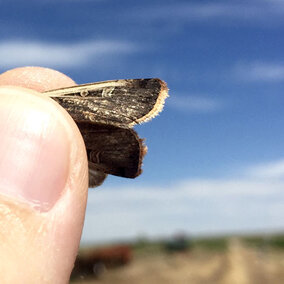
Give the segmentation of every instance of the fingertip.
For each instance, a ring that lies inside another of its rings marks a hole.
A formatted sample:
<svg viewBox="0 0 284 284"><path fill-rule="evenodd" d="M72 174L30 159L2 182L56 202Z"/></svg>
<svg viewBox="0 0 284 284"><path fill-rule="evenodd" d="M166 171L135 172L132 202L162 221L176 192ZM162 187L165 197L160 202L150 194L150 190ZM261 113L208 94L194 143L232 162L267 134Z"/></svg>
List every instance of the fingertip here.
<svg viewBox="0 0 284 284"><path fill-rule="evenodd" d="M48 68L42 67L33 67L27 66L29 67L21 67L9 70L1 74L0 75L0 85L10 85L22 87L35 90L39 92L42 92L58 88L69 87L77 84L72 79L61 72Z"/></svg>
<svg viewBox="0 0 284 284"><path fill-rule="evenodd" d="M84 142L75 123L65 110L49 97L35 91L26 89L27 85L21 87L5 86L0 87L0 118L3 123L0 129L0 149L3 143L1 158L6 157L7 163L11 161L9 152L17 151L17 155L13 154L14 164L18 167L25 162L25 158L30 159L32 155L26 153L32 149L30 142L24 143L18 139L19 131L24 133L21 137L28 140L33 138L33 132L37 133L38 143L45 143L49 147L51 142L52 148L46 149L50 154L45 153L43 157L39 159L38 167L44 172L45 165L40 163L50 163L50 171L61 171L57 168L56 161L51 160L58 155L56 148L59 139L61 151L65 148L69 154L69 168L63 167L63 175L67 175L66 180L61 183L61 194L59 198L55 198L48 210L44 212L35 210L23 201L16 198L5 200L11 192L7 191L4 197L0 194L0 214L1 218L0 231L4 233L0 235L0 243L13 250L15 255L11 260L16 266L20 264L19 275L24 275L25 281L46 277L55 281L66 279L71 271L79 245L83 223L87 196L88 180L88 167ZM6 176L11 177L11 182L24 177L10 165L5 171L1 169L0 181L7 181ZM48 196L47 192L40 193L54 177L51 172L46 176L36 185L31 184L38 193ZM5 263L9 249L4 250L0 245L0 266L12 268L13 264ZM2 274L3 278L9 274L16 281L17 276L7 269ZM42 173L30 170L27 178L38 179L32 175ZM67 136L66 140L64 132L59 129L57 124L62 124ZM17 145L13 147L9 144L12 140L22 148L17 150ZM58 80L63 77L58 74L57 82L51 85L58 87ZM47 117L47 125L43 125L39 117L44 117L44 124ZM21 252L28 251L29 255L28 260ZM28 273L32 268L37 268L34 274ZM4 75L11 79L18 71L13 74ZM13 239L6 232L13 232ZM45 128L44 136L37 132L41 132ZM30 117L27 124L24 117ZM0 85L6 80L0 79ZM36 114L32 120L31 114ZM19 127L22 123L26 127ZM51 169L53 163L55 168ZM10 174L9 170L15 172ZM13 126L14 130L9 128Z"/></svg>

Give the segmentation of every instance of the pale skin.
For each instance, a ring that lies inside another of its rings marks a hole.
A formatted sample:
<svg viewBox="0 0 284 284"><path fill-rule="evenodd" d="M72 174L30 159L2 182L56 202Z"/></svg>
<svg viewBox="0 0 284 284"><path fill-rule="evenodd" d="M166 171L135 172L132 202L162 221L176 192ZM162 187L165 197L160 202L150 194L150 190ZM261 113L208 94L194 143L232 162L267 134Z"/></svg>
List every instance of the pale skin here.
<svg viewBox="0 0 284 284"><path fill-rule="evenodd" d="M0 224L0 283L68 283L77 253L81 236L86 206L88 183L88 167L84 143L76 125L68 113L55 102L41 92L53 89L75 85L74 81L65 75L54 70L36 67L25 67L11 70L0 75ZM35 205L38 199L40 204L37 209Z"/></svg>

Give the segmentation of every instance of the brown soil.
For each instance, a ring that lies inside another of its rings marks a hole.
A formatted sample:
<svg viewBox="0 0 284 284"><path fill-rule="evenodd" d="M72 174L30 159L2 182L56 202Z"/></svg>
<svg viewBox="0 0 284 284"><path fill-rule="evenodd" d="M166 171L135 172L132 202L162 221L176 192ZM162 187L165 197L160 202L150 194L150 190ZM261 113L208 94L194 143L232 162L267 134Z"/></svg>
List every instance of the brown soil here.
<svg viewBox="0 0 284 284"><path fill-rule="evenodd" d="M89 279L73 282L79 284L95 283L100 284L111 284L115 283L120 284L160 284L183 284L187 283L194 284L266 284L280 284L284 283L284 252L275 251L264 249L257 249L244 246L238 239L232 239L229 245L229 249L223 252L218 252L199 250L196 249L187 253L177 254L142 255L135 257L131 264L122 268L107 271L98 279L93 280Z"/></svg>

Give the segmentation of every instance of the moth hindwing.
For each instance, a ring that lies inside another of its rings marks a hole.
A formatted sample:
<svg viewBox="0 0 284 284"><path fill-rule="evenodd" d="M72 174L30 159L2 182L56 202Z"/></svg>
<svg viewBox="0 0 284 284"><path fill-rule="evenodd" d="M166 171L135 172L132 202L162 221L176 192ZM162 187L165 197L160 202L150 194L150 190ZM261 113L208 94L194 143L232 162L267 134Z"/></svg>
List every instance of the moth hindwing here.
<svg viewBox="0 0 284 284"><path fill-rule="evenodd" d="M143 157L146 152L146 146L144 146L143 142L134 130L125 128L121 128L111 125L107 125L84 123L78 123L78 126L85 142L90 169L101 171L108 174L130 178L134 178L141 173L141 166Z"/></svg>

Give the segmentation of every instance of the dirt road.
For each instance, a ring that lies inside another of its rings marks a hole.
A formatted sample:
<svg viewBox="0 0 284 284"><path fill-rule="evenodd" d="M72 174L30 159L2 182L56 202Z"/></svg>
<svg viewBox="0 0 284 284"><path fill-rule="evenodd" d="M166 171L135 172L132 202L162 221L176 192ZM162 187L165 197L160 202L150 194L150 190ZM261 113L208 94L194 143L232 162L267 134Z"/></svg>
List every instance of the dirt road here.
<svg viewBox="0 0 284 284"><path fill-rule="evenodd" d="M74 283L87 283L108 284L112 283L125 284L135 283L136 284L160 284L184 284L188 283L193 284L273 284L284 284L284 252L273 252L264 248L262 250L244 246L238 239L231 239L228 250L224 252L217 252L197 250L182 254L165 254L149 256L142 256L138 257L129 265L123 268L106 272L99 280L79 281Z"/></svg>

